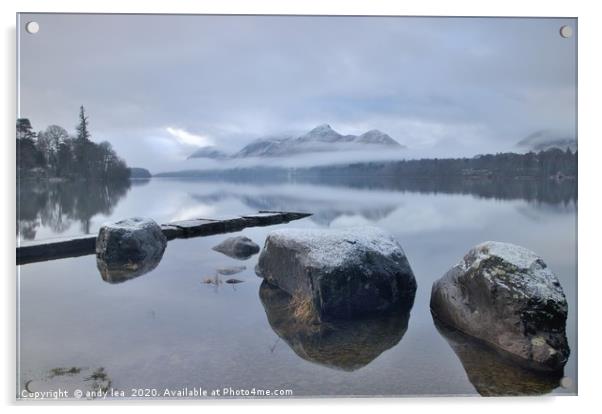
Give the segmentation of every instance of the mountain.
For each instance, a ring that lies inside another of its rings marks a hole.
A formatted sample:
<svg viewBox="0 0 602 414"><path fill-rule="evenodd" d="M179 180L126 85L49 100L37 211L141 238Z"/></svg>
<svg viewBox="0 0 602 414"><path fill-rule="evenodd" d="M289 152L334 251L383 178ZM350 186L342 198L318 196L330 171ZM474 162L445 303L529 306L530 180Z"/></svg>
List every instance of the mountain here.
<svg viewBox="0 0 602 414"><path fill-rule="evenodd" d="M197 150L188 157L188 159L195 158L206 158L219 160L228 158L229 155L212 147L202 147Z"/></svg>
<svg viewBox="0 0 602 414"><path fill-rule="evenodd" d="M386 145L391 146L402 146L387 134L375 129L373 129L361 135L357 138L355 142L361 143L372 144Z"/></svg>
<svg viewBox="0 0 602 414"><path fill-rule="evenodd" d="M267 138L255 140L243 148L233 156L236 158L242 158L254 156L256 157L276 155L286 155L287 143L291 141L292 138L288 137L275 137L271 138Z"/></svg>
<svg viewBox="0 0 602 414"><path fill-rule="evenodd" d="M516 144L516 146L525 150L534 152L545 151L552 148L557 148L564 151L568 148L574 153L577 149L577 140L548 130L541 130L533 133L523 139Z"/></svg>
<svg viewBox="0 0 602 414"><path fill-rule="evenodd" d="M374 129L359 135L343 135L338 133L327 124L322 124L303 135L297 137L281 136L262 138L252 142L233 155L229 155L212 147L204 147L197 150L187 158L206 158L220 160L231 158L264 157L282 157L305 153L352 150L363 150L369 147L373 149L377 148L400 149L406 148L388 135L378 130Z"/></svg>
<svg viewBox="0 0 602 414"><path fill-rule="evenodd" d="M377 130L371 130L358 136L352 135L344 135L340 134L334 130L327 124L323 124L316 127L307 133L296 138L288 137L260 139L253 142L246 146L233 156L237 158L254 157L277 157L293 155L303 153L348 150L357 150L364 149L368 146L375 148L380 147L395 148L400 149L405 148L387 134Z"/></svg>

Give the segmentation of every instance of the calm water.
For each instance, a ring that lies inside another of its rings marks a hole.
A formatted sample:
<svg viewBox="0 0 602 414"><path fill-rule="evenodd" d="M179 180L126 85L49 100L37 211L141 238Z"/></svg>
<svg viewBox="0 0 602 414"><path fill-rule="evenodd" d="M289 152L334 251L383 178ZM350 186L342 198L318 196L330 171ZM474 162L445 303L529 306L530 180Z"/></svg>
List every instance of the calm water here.
<svg viewBox="0 0 602 414"><path fill-rule="evenodd" d="M210 249L232 234L170 242L159 266L151 272L117 285L102 281L94 255L27 265L20 267L20 386L37 391L61 383L91 385L84 375L52 375L52 369L76 367L88 372L103 367L114 388L125 390L127 396L131 388L177 389L182 387L264 389L292 389L295 396L342 395L420 395L537 393L574 394L576 390L576 190L565 187L520 185L517 191L491 184L459 188L416 185L412 187L361 185L344 184L327 185L295 183L245 184L158 179L112 189L75 185L21 186L20 238L30 240L96 232L104 221L139 215L151 217L160 223L194 217L212 217L255 212L260 209L282 209L314 212L314 216L284 225L246 229L242 233L262 245L269 230L286 227L324 228L371 224L390 231L404 248L419 284L412 312L391 319L344 324L325 331L298 332L291 329L277 293L265 289L253 271L258 256L240 262ZM560 388L557 379L534 376L502 361L496 355L450 333L440 332L434 324L429 311L430 286L475 245L488 239L519 244L537 252L559 276L569 304L568 337L572 353L564 373L573 383ZM234 276L245 283L212 285L202 284L203 278L213 276L218 268L243 265L247 269Z"/></svg>

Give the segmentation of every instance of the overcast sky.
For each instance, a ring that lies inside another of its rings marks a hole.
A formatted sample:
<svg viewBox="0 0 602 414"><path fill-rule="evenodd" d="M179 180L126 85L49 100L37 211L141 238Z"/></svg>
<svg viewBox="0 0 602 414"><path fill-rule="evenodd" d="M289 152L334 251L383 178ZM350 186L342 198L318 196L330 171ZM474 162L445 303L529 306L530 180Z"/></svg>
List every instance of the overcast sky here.
<svg viewBox="0 0 602 414"><path fill-rule="evenodd" d="M576 35L576 20L566 19L336 17L162 16L22 14L21 22L35 20L41 25L38 34L29 35L20 27L20 116L29 118L37 131L55 123L73 132L80 104L86 106L94 141L109 140L129 165L145 167L156 172L197 161L182 161L198 146L213 145L226 151L235 151L254 139L268 135L303 133L319 124L327 123L342 134L358 134L376 127L408 147L408 156L470 156L480 153L513 150L516 142L533 132L544 129L574 138L576 93L576 36L566 39L558 35L561 25L571 25Z"/></svg>

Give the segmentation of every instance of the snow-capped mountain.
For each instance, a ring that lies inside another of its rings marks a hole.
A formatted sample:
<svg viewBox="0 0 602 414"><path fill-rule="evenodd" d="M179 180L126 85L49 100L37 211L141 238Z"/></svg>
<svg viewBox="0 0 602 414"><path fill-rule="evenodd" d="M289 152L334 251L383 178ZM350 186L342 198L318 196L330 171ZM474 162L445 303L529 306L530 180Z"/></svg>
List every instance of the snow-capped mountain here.
<svg viewBox="0 0 602 414"><path fill-rule="evenodd" d="M375 129L366 132L358 136L354 135L343 135L338 133L327 124L322 124L303 135L297 137L287 136L278 136L258 139L247 145L233 155L229 155L212 147L200 148L187 158L207 158L219 160L230 158L267 157L284 157L299 154L316 152L360 150L368 148L375 149L381 147L401 149L406 148L385 133Z"/></svg>
<svg viewBox="0 0 602 414"><path fill-rule="evenodd" d="M303 153L332 151L365 149L366 146L396 148L401 149L405 147L400 144L388 135L378 130L372 130L358 136L354 135L343 135L333 130L327 123L316 127L307 133L295 138L291 137L260 139L253 142L246 146L233 156L237 158L248 157L279 157Z"/></svg>

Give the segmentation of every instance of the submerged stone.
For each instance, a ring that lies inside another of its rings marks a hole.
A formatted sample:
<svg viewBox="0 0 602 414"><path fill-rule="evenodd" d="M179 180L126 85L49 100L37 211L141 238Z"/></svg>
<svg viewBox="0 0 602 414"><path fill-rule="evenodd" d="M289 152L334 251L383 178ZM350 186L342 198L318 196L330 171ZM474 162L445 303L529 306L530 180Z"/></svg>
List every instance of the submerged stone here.
<svg viewBox="0 0 602 414"><path fill-rule="evenodd" d="M321 320L334 319L346 319L375 314L383 314L405 306L414 296L417 284L404 252L399 244L390 236L380 229L373 227L359 227L359 228L336 230L329 229L323 230L283 229L270 232L267 238L256 268L257 275L283 290L291 296L309 301Z"/></svg>
<svg viewBox="0 0 602 414"><path fill-rule="evenodd" d="M295 306L293 297L284 291L263 281L259 291L259 296L266 313L269 324L277 335L300 357L308 361L331 368L347 371L354 371L367 365L388 349L398 344L407 330L410 311L414 299L408 303L409 306L383 316L362 318L351 320L340 320L318 324L299 318L295 312Z"/></svg>
<svg viewBox="0 0 602 414"><path fill-rule="evenodd" d="M471 249L463 259L440 279L433 284L430 306L434 316L441 322L516 357L521 364L534 369L547 370L560 370L566 362L570 352L565 332L568 308L565 296L556 276L536 254L522 247L506 243L494 242L485 242Z"/></svg>
<svg viewBox="0 0 602 414"><path fill-rule="evenodd" d="M240 273L246 270L246 266L233 266L229 267L225 267L219 268L216 271L217 274L222 275L232 275Z"/></svg>

